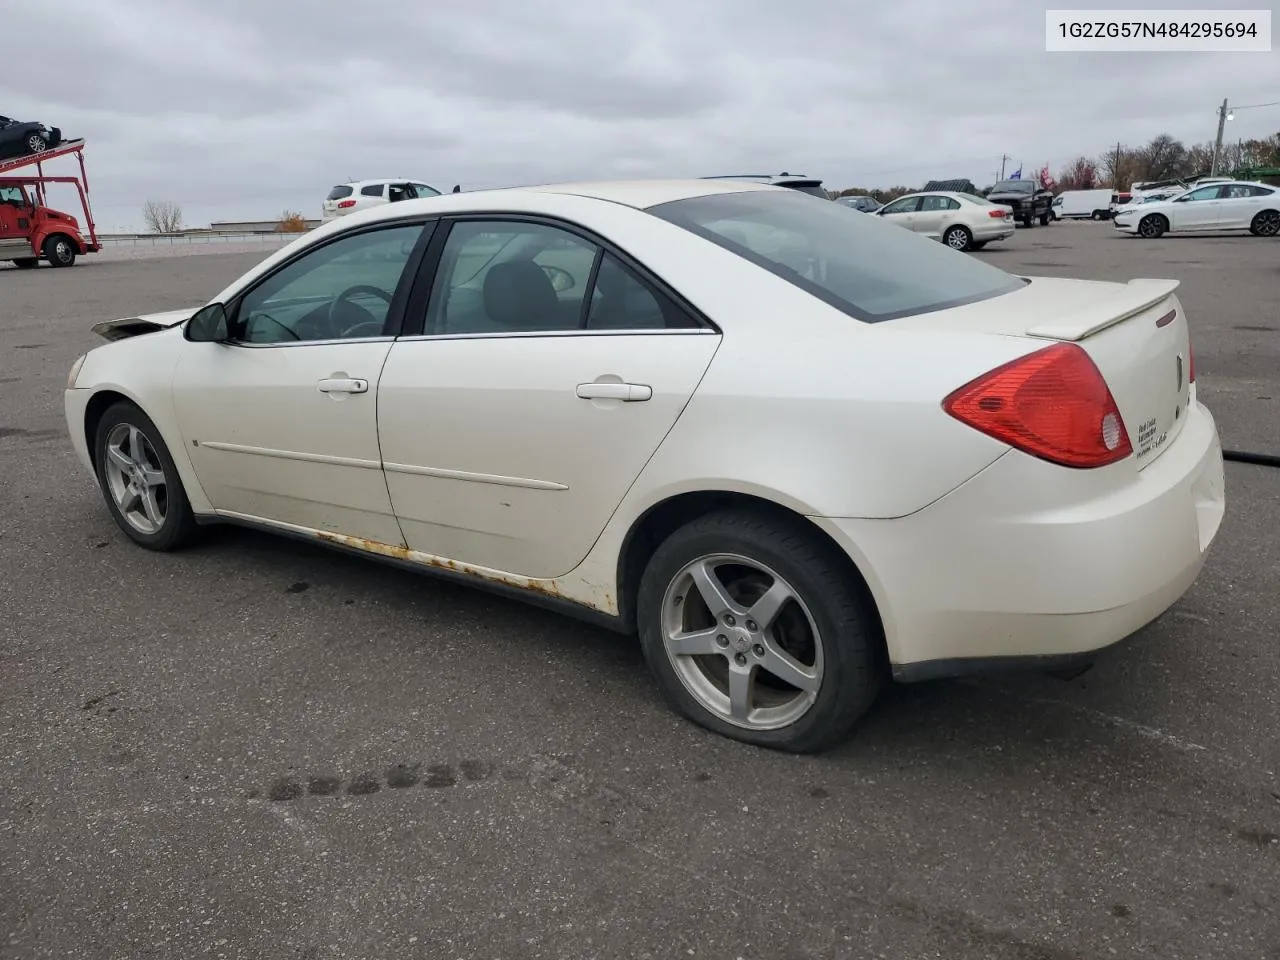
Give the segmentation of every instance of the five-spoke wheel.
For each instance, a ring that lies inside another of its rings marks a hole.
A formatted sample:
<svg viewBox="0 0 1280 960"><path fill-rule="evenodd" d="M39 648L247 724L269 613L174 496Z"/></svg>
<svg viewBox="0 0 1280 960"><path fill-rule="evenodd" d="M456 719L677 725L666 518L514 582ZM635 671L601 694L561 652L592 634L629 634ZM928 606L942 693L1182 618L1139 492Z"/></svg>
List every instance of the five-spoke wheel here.
<svg viewBox="0 0 1280 960"><path fill-rule="evenodd" d="M101 488L116 524L136 543L155 550L174 550L194 534L195 521L171 455L154 423L134 404L121 400L104 412L98 423L94 439L94 459Z"/></svg>
<svg viewBox="0 0 1280 960"><path fill-rule="evenodd" d="M721 734L760 745L800 752L822 750L841 739L873 701L884 675L879 627L856 571L837 549L801 520L764 510L727 510L700 517L674 532L658 546L641 579L637 605L638 627L646 659L669 701L685 716Z"/></svg>

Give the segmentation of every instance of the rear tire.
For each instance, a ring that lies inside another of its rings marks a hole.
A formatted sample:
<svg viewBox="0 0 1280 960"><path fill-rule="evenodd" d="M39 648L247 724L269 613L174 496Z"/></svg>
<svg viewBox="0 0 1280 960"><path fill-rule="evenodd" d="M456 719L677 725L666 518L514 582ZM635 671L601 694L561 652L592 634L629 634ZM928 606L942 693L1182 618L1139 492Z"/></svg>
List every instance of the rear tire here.
<svg viewBox="0 0 1280 960"><path fill-rule="evenodd" d="M972 234L967 227L960 225L953 225L944 232L942 239L943 243L952 249L963 251L969 250L973 244Z"/></svg>
<svg viewBox="0 0 1280 960"><path fill-rule="evenodd" d="M1098 221L1105 219L1105 217L1101 210L1094 210L1090 217L1091 220Z"/></svg>
<svg viewBox="0 0 1280 960"><path fill-rule="evenodd" d="M684 717L720 735L762 747L798 753L820 752L843 739L876 698L887 672L878 621L864 591L838 550L801 522L764 511L731 509L703 516L678 529L658 547L643 574L636 603L641 649L668 703Z"/></svg>
<svg viewBox="0 0 1280 960"><path fill-rule="evenodd" d="M69 267L75 264L77 253L76 246L69 236L61 234L55 234L48 237L43 246L43 252L50 265L56 267Z"/></svg>
<svg viewBox="0 0 1280 960"><path fill-rule="evenodd" d="M1280 233L1280 212L1273 210L1264 210L1255 215L1251 223L1250 231L1253 235L1261 237L1273 237Z"/></svg>
<svg viewBox="0 0 1280 960"><path fill-rule="evenodd" d="M30 257L26 258L20 258L12 261L18 269L32 269L38 266L38 258Z"/></svg>
<svg viewBox="0 0 1280 960"><path fill-rule="evenodd" d="M164 552L174 550L189 542L195 536L197 525L174 461L157 427L141 409L131 402L120 401L107 408L98 423L93 440L95 469L104 498L117 525L135 543L147 549Z"/></svg>

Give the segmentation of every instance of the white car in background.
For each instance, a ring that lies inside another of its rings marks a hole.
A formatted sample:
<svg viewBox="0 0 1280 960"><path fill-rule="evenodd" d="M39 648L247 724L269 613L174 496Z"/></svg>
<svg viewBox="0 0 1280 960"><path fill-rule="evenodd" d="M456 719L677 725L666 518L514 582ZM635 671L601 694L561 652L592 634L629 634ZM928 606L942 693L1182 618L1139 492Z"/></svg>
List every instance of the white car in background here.
<svg viewBox="0 0 1280 960"><path fill-rule="evenodd" d="M420 181L404 178L389 178L357 181L335 185L322 204L322 221L325 222L366 209L384 204L442 195L441 191Z"/></svg>
<svg viewBox="0 0 1280 960"><path fill-rule="evenodd" d="M1112 221L1116 230L1150 239L1172 232L1211 232L1248 230L1256 236L1273 237L1280 233L1280 188L1256 182L1231 181L1200 186L1170 198L1152 202L1132 203L1121 209Z"/></svg>
<svg viewBox="0 0 1280 960"><path fill-rule="evenodd" d="M1188 319L1170 279L1101 282L1017 275L798 190L723 179L568 184L477 192L377 207L320 227L266 258L202 306L97 324L108 340L73 363L63 400L70 442L122 534L144 549L175 550L209 522L239 523L498 590L634 635L672 706L706 728L761 746L815 752L845 736L890 676L905 682L1018 666L1065 666L1133 633L1171 607L1196 579L1224 514L1223 461L1214 419L1197 398ZM550 663L539 684L565 679ZM465 648L433 653L465 662Z"/></svg>
<svg viewBox="0 0 1280 960"><path fill-rule="evenodd" d="M1014 235L1016 227L1011 207L992 203L976 195L947 191L932 191L906 195L888 203L877 211L875 215L943 243L955 250L978 250L993 241L1002 240Z"/></svg>

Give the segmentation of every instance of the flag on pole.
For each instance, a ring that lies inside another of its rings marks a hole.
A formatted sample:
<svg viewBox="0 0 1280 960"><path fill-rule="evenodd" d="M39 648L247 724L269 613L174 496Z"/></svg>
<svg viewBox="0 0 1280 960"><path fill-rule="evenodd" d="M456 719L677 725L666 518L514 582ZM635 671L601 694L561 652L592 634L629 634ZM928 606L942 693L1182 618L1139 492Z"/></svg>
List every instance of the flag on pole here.
<svg viewBox="0 0 1280 960"><path fill-rule="evenodd" d="M1020 180L1022 177L1022 170L1021 166L1010 175L1009 179L1014 180Z"/></svg>
<svg viewBox="0 0 1280 960"><path fill-rule="evenodd" d="M1045 164L1039 172L1039 178L1043 187L1047 189L1051 189L1055 186L1055 182L1050 173L1048 164Z"/></svg>

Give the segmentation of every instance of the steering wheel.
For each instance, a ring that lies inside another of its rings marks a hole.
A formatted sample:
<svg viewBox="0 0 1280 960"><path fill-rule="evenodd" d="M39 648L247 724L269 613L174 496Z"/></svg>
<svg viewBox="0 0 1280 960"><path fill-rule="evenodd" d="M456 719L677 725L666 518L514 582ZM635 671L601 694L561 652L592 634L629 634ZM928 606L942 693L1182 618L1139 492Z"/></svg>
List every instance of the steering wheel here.
<svg viewBox="0 0 1280 960"><path fill-rule="evenodd" d="M349 298L357 294L366 294L375 296L390 305L393 295L380 288L365 284L358 284L344 290L336 296L329 306L327 318L331 328L340 321L336 314L339 304L347 304L368 315L368 311L351 302ZM375 319L360 321L341 330L340 337L345 338L356 336L356 332L366 327L373 328L369 332L357 334L363 336L378 336L382 331L385 324Z"/></svg>

